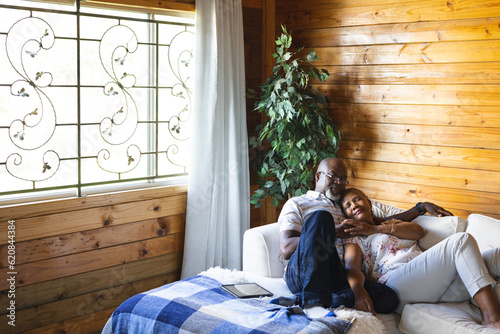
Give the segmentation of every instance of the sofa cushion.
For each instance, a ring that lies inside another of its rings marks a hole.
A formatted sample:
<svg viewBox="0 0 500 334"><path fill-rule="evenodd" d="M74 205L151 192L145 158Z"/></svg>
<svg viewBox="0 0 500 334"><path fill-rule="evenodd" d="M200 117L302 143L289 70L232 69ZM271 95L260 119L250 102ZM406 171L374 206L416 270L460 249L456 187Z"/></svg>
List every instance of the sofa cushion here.
<svg viewBox="0 0 500 334"><path fill-rule="evenodd" d="M464 232L468 222L463 218L456 216L437 217L428 215L424 215L418 217L412 221L422 226L425 230L425 236L418 241L419 247L424 251L453 234L457 232Z"/></svg>
<svg viewBox="0 0 500 334"><path fill-rule="evenodd" d="M372 212L376 217L383 218L391 216L406 211L395 207L374 201L371 201L372 205Z"/></svg>
<svg viewBox="0 0 500 334"><path fill-rule="evenodd" d="M460 303L421 304L409 304L405 306L400 320L399 329L408 334L478 334L476 333L491 334L498 333L498 331L480 325L482 321L480 310L468 302Z"/></svg>
<svg viewBox="0 0 500 334"><path fill-rule="evenodd" d="M483 252L489 249L496 248L500 247L500 220L478 214L471 214L468 218L468 224L466 232L472 235L476 240L481 251Z"/></svg>

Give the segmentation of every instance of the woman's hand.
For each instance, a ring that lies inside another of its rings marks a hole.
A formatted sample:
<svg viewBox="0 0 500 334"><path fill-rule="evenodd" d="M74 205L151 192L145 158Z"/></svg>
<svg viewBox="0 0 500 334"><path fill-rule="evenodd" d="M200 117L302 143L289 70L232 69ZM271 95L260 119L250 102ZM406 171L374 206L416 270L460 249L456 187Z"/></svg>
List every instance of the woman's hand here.
<svg viewBox="0 0 500 334"><path fill-rule="evenodd" d="M362 311L369 312L373 314L373 315L377 315L376 314L374 307L373 302L367 291L362 287L360 287L353 290L355 297L355 309Z"/></svg>
<svg viewBox="0 0 500 334"><path fill-rule="evenodd" d="M362 236L371 235L377 233L379 233L378 227L364 222L362 221L351 219L347 219L342 222L342 228L344 232L352 236Z"/></svg>

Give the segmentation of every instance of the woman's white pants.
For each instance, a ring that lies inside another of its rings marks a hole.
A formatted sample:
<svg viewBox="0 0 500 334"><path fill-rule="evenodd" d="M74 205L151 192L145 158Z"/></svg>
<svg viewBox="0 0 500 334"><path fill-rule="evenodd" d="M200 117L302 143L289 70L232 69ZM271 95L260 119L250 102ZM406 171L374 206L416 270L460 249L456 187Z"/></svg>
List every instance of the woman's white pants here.
<svg viewBox="0 0 500 334"><path fill-rule="evenodd" d="M467 233L456 233L437 244L406 264L395 270L390 276L386 284L397 292L400 302L396 312L401 313L406 304L420 302L462 302L472 297L482 288L488 285L495 285L500 276L500 248L489 250L481 255L476 240Z"/></svg>

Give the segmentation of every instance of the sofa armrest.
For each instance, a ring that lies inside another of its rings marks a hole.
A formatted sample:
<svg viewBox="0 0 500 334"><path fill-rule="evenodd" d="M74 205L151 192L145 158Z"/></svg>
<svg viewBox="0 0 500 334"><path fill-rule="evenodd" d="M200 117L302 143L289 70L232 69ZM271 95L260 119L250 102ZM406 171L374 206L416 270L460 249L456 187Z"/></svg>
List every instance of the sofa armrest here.
<svg viewBox="0 0 500 334"><path fill-rule="evenodd" d="M279 278L283 277L285 267L286 263L281 256L279 248L279 227L278 223L272 223L247 230L244 234L243 243L243 271L258 274L266 277Z"/></svg>

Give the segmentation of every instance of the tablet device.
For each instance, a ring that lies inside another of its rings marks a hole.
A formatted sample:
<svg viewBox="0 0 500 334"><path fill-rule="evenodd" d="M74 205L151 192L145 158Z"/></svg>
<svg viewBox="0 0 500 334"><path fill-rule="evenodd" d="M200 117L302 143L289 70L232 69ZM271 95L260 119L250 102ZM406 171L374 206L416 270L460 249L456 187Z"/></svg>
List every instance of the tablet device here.
<svg viewBox="0 0 500 334"><path fill-rule="evenodd" d="M251 298L258 297L273 296L273 293L267 290L256 283L241 283L239 284L232 284L222 285L221 288L229 293L234 296L240 298Z"/></svg>

